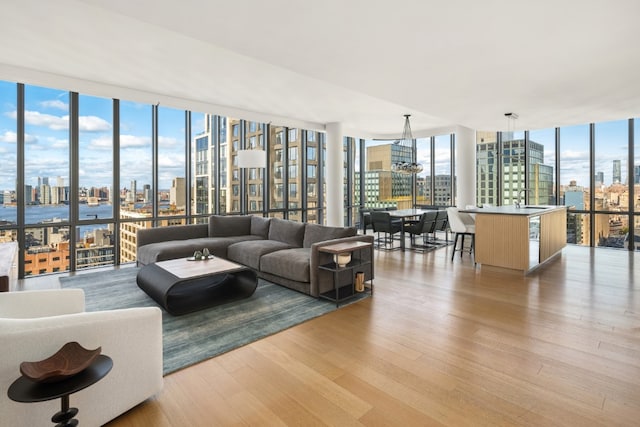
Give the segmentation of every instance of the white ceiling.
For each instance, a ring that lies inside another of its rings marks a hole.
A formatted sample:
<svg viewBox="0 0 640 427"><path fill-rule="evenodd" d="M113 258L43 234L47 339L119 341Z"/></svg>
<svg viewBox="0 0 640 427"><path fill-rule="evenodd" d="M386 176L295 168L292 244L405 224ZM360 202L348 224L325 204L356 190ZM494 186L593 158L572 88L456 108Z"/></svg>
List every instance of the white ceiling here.
<svg viewBox="0 0 640 427"><path fill-rule="evenodd" d="M479 130L506 130L505 112L516 112L520 117L514 125L518 130L640 117L640 50L640 0L322 0L312 1L290 0L172 0L0 0L0 79L43 85L124 99L166 104L178 107L288 125L322 129L326 123L341 122L347 133L356 136L397 136L402 132L403 114L411 113L414 135L426 135L461 126Z"/></svg>

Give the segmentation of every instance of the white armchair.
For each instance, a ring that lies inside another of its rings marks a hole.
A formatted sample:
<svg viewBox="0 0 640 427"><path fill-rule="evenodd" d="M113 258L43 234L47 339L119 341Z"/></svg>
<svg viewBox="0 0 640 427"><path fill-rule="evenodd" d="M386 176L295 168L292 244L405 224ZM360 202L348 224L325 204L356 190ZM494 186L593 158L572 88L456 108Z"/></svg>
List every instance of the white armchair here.
<svg viewBox="0 0 640 427"><path fill-rule="evenodd" d="M87 349L102 347L102 353L113 359L113 367L107 376L95 384L70 396L70 406L79 408L78 418L80 425L95 426L102 425L159 392L163 384L162 337L162 313L157 307L146 307L95 312L84 312L84 292L80 289L56 289L49 290L10 292L0 292L0 404L1 424L19 426L47 425L54 413L60 410L60 399L45 402L31 403L14 402L7 397L7 391L11 383L20 376L19 366L21 362L41 360L52 355L67 342L76 341Z"/></svg>

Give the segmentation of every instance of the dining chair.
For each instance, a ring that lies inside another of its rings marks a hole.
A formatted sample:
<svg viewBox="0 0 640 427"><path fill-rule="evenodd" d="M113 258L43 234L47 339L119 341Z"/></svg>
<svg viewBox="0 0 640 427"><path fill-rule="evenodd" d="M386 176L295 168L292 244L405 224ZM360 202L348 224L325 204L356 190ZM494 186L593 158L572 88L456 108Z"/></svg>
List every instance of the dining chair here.
<svg viewBox="0 0 640 427"><path fill-rule="evenodd" d="M416 221L411 221L405 222L405 232L409 233L410 237L411 247L412 250L423 251L434 247L434 245L429 244L428 240L429 236L435 231L436 220L438 212L436 211L429 211L421 214L420 219ZM418 246L415 241L416 236L422 236L423 244Z"/></svg>
<svg viewBox="0 0 640 427"><path fill-rule="evenodd" d="M359 210L360 218L360 224L363 234L366 234L367 230L367 229L372 228L371 219L370 215L371 209L369 208L362 208Z"/></svg>
<svg viewBox="0 0 640 427"><path fill-rule="evenodd" d="M448 218L448 214L446 210L442 209L437 211L437 214L433 233L432 233L434 241L438 241L436 233L439 232L445 232L445 243L448 244L449 225Z"/></svg>
<svg viewBox="0 0 640 427"><path fill-rule="evenodd" d="M394 247L393 244L394 240L399 240L399 238L395 237L402 229L402 224L401 220L393 220L388 211L375 211L375 210L370 213L373 230L377 235L376 243L376 247L380 249L386 249L388 250L399 249L399 247ZM381 240L380 233L384 233L384 236Z"/></svg>
<svg viewBox="0 0 640 427"><path fill-rule="evenodd" d="M465 236L471 236L471 243L468 251L472 257L474 255L475 239L475 220L467 213L459 212L458 208L454 207L448 207L447 210L448 219L451 232L455 233L454 242L454 246L451 259L453 260L456 251L460 251L462 257L464 250L464 241ZM459 238L461 238L460 248L457 248Z"/></svg>

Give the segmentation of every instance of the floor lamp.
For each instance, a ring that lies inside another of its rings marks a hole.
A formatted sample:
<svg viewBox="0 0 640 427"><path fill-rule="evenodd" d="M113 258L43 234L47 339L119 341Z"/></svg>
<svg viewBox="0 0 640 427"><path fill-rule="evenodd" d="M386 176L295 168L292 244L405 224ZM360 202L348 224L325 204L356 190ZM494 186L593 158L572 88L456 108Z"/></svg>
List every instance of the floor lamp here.
<svg viewBox="0 0 640 427"><path fill-rule="evenodd" d="M266 151L257 149L254 150L239 150L237 154L237 161L238 167L246 170L252 168L266 168ZM249 181L247 173L245 171L245 207L247 215L249 212L249 188L248 181Z"/></svg>

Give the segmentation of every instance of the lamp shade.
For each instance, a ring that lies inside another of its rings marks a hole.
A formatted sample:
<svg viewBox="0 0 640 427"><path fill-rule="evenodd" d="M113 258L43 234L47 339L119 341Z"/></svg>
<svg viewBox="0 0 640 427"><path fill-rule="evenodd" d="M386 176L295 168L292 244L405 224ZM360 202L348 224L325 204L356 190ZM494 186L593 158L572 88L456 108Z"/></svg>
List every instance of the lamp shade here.
<svg viewBox="0 0 640 427"><path fill-rule="evenodd" d="M262 168L266 167L266 151L262 150L239 150L237 154L238 167L243 168Z"/></svg>

